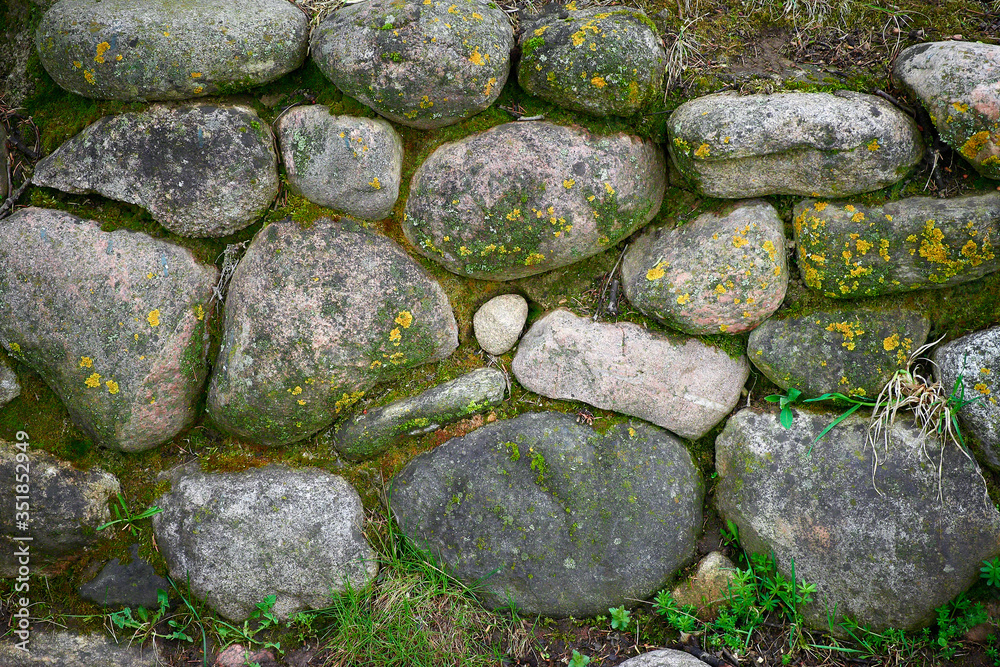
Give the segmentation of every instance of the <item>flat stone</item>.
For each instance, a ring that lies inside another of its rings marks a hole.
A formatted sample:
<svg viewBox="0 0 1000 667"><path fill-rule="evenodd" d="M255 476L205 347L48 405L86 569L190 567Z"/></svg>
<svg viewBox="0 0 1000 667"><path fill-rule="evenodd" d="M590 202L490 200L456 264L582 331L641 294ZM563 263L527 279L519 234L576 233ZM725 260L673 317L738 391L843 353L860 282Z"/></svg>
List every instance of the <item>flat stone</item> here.
<svg viewBox="0 0 1000 667"><path fill-rule="evenodd" d="M399 193L403 155L403 141L390 124L384 120L332 115L329 108L319 105L294 107L283 114L278 122L277 133L290 188L310 201L360 218L381 219L390 215Z"/></svg>
<svg viewBox="0 0 1000 667"><path fill-rule="evenodd" d="M230 283L226 304L225 327L208 394L207 409L214 422L227 431L251 441L274 446L302 440L331 424L341 411L361 398L376 383L390 380L416 366L444 359L458 347L457 326L448 299L440 285L393 240L352 223L320 218L306 230L290 220L271 223L253 238Z"/></svg>
<svg viewBox="0 0 1000 667"><path fill-rule="evenodd" d="M653 142L624 134L597 137L581 129L540 122L505 124L439 147L418 167L413 179L402 226L408 241L422 254L442 264L448 270L460 275L489 280L509 280L537 274L581 261L614 245L654 218L660 207L665 187L664 154Z"/></svg>
<svg viewBox="0 0 1000 667"><path fill-rule="evenodd" d="M32 183L79 194L92 192L146 208L155 220L174 233L190 237L222 237L248 227L267 211L279 191L276 160L270 128L250 107L192 104L176 106L154 105L147 111L108 116L96 121L37 164Z"/></svg>
<svg viewBox="0 0 1000 667"><path fill-rule="evenodd" d="M798 388L805 399L838 392L847 395L859 395L874 399L897 371L908 369L908 358L926 342L931 322L919 312L897 309L881 311L868 308L816 310L806 315L770 319L751 333L748 341L747 356L768 379L783 389Z"/></svg>
<svg viewBox="0 0 1000 667"><path fill-rule="evenodd" d="M848 91L832 93L783 93L741 96L729 93L720 93L689 100L676 109L668 120L669 154L676 167L703 194L715 197L743 198L775 194L840 197L881 189L902 179L920 162L924 149L917 126L910 117L880 97Z"/></svg>
<svg viewBox="0 0 1000 667"><path fill-rule="evenodd" d="M303 64L308 43L308 22L303 12L284 0L247 0L236 3L225 0L188 0L180 12L173 0L59 0L43 15L34 39L42 64L50 76L63 88L84 97L121 100L176 100L241 91L279 78Z"/></svg>
<svg viewBox="0 0 1000 667"><path fill-rule="evenodd" d="M386 450L395 440L405 435L418 435L436 430L444 425L486 410L502 403L507 389L507 378L501 370L492 368L481 368L412 397L382 407L369 409L338 429L330 438L337 451L350 460L361 460L377 456Z"/></svg>
<svg viewBox="0 0 1000 667"><path fill-rule="evenodd" d="M937 378L948 392L956 391L957 397L976 401L967 405L957 412L963 435L974 436L971 440L984 463L995 470L1000 470L1000 405L997 400L1000 395L1000 327L995 327L964 336L939 347L934 354Z"/></svg>
<svg viewBox="0 0 1000 667"><path fill-rule="evenodd" d="M158 590L170 591L171 587L167 580L157 575L150 564L140 559L138 553L138 545L131 546L131 561L127 564L122 564L119 558L114 558L106 564L95 578L80 586L78 592L81 598L103 607L127 607L131 608L141 606L151 611L158 608Z"/></svg>
<svg viewBox="0 0 1000 667"><path fill-rule="evenodd" d="M788 281L783 222L769 203L759 200L740 203L719 213L706 213L689 222L676 226L647 227L629 246L622 263L622 279L626 297L635 308L668 326L690 334L740 333L754 328L777 310L784 298Z"/></svg>
<svg viewBox="0 0 1000 667"><path fill-rule="evenodd" d="M79 557L85 548L96 544L101 536L95 529L111 520L108 501L120 491L119 481L115 476L97 467L82 471L38 448L29 441L25 452L14 443L0 440L0 480L9 501L0 505L0 578L17 577L21 564L15 552L21 544L28 544L30 552L30 574L35 575L51 572L58 563ZM28 486L29 506L29 521L27 529L19 525L13 493L21 483L26 465L29 477ZM31 542L18 542L17 537L31 536Z"/></svg>
<svg viewBox="0 0 1000 667"><path fill-rule="evenodd" d="M206 329L217 269L198 263L190 251L163 240L133 231L101 232L100 224L60 211L30 207L18 210L0 224L0 343L12 356L38 373L62 400L73 419L99 445L127 452L143 451L162 444L194 424L207 370Z"/></svg>
<svg viewBox="0 0 1000 667"><path fill-rule="evenodd" d="M661 649L644 653L620 663L620 667L703 667L706 663L685 652L671 649Z"/></svg>
<svg viewBox="0 0 1000 667"><path fill-rule="evenodd" d="M528 313L528 304L524 298L516 294L505 294L493 298L477 310L473 318L474 330L477 342L484 351L495 356L504 354L516 344L526 321Z"/></svg>
<svg viewBox="0 0 1000 667"><path fill-rule="evenodd" d="M800 273L808 286L832 298L853 298L905 292L919 289L940 288L971 281L1000 269L1000 261L995 251L1000 238L1000 192L944 199L915 197L870 207L856 203L804 200L795 205L793 227Z"/></svg>
<svg viewBox="0 0 1000 667"><path fill-rule="evenodd" d="M576 400L598 407L641 418L668 429L684 438L698 439L721 421L735 406L749 374L749 364L744 356L736 359L695 339L656 333L632 323L596 323L561 309L552 312L535 322L522 339L512 363L512 372L524 388L549 398Z"/></svg>
<svg viewBox="0 0 1000 667"><path fill-rule="evenodd" d="M652 23L641 10L622 7L591 7L579 9L572 3L568 5L544 5L539 16L522 16L522 30L519 42L522 52L518 72L518 80L522 88L531 94L565 108L598 116L631 116L651 103L662 99L666 62L662 41Z"/></svg>
<svg viewBox="0 0 1000 667"><path fill-rule="evenodd" d="M164 664L164 657L160 651L158 643L152 642L142 646L129 642L117 644L110 638L99 634L85 635L70 631L41 632L33 629L28 640L27 651L22 651L9 641L0 642L0 663L7 667L48 667L55 665L62 667L158 667Z"/></svg>
<svg viewBox="0 0 1000 667"><path fill-rule="evenodd" d="M794 409L791 429L782 428L776 410L767 412L745 409L733 416L716 442L716 502L722 518L738 525L741 546L751 554L773 555L779 572L788 580L804 581L816 585L813 602L798 607L810 627L839 636L847 636L839 623L846 617L876 633L892 627L908 631L929 625L936 619L936 610L979 581L981 563L1000 554L1000 515L990 499L980 469L952 444L946 445L940 463L941 447L933 431L923 437L904 409L889 432L887 445L878 444L878 464L873 468L873 449L868 439L868 416L852 415L816 443L815 438L837 417L837 413L812 413Z"/></svg>
<svg viewBox="0 0 1000 667"><path fill-rule="evenodd" d="M495 422L416 457L393 479L389 503L402 531L443 563L456 577L472 586L488 607L515 606L520 613L531 615L590 617L630 599L644 599L663 586L676 570L691 561L701 525L703 489L701 478L682 442L668 433L644 423L618 424L603 435L575 422L574 416L551 412L524 414L514 419Z"/></svg>
<svg viewBox="0 0 1000 667"><path fill-rule="evenodd" d="M302 610L329 607L331 595L343 592L348 585L355 591L365 588L378 571L375 555L362 534L364 515L360 497L346 480L317 469L295 469L273 465L237 473L213 474L201 473L196 463L164 474L173 487L155 503L164 510L153 517L153 527L159 547L174 580L189 582L191 591L224 617L236 621L245 621L267 595L277 595L271 612L284 621Z"/></svg>
<svg viewBox="0 0 1000 667"><path fill-rule="evenodd" d="M907 48L895 59L892 78L925 106L941 138L985 177L1000 181L1000 74L1000 46L973 42L947 41L920 44Z"/></svg>
<svg viewBox="0 0 1000 667"><path fill-rule="evenodd" d="M421 129L433 129L457 123L489 107L501 93L510 70L510 54L514 41L510 20L496 4L482 0L365 0L343 6L329 15L314 31L311 40L311 55L321 72L342 91L394 122Z"/></svg>
<svg viewBox="0 0 1000 667"><path fill-rule="evenodd" d="M2 408L20 395L21 391L21 387L17 376L4 359L0 358L0 408Z"/></svg>

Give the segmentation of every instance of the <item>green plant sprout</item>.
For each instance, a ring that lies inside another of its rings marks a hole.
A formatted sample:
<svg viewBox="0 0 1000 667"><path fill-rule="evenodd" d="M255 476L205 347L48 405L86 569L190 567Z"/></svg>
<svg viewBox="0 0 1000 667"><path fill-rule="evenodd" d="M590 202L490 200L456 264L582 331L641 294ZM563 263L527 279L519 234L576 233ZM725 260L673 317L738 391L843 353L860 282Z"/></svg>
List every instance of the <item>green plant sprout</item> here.
<svg viewBox="0 0 1000 667"><path fill-rule="evenodd" d="M571 658L568 663L568 667L586 667L591 662L591 658L588 656L584 656L574 649Z"/></svg>
<svg viewBox="0 0 1000 667"><path fill-rule="evenodd" d="M630 621L631 613L623 606L616 608L609 608L609 612L611 615L611 624L613 629L623 631L627 629Z"/></svg>
<svg viewBox="0 0 1000 667"><path fill-rule="evenodd" d="M161 508L155 506L147 508L146 510L136 515L132 515L125 501L123 494L119 492L117 497L120 507L113 504L111 506L117 518L98 527L97 530L100 531L118 524L123 524L128 527L134 537L138 535L137 521L151 517L156 514L163 512Z"/></svg>
<svg viewBox="0 0 1000 667"><path fill-rule="evenodd" d="M990 561L984 560L983 565L980 569L982 579L986 581L987 586L1000 588L1000 556Z"/></svg>
<svg viewBox="0 0 1000 667"><path fill-rule="evenodd" d="M272 594L265 597L262 602L257 603L255 611L251 613L248 619L243 622L242 627L233 625L220 619L216 619L215 628L224 648L235 643L240 643L250 647L270 648L282 653L280 642L265 641L256 637L260 633L279 625L279 620L272 610L277 596Z"/></svg>

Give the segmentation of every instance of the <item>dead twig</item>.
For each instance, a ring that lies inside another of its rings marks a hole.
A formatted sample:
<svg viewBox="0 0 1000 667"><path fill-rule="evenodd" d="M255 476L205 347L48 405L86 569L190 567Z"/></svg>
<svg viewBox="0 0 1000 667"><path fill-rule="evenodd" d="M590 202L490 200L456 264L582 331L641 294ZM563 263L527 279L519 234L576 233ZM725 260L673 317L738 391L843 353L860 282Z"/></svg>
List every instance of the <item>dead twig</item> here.
<svg viewBox="0 0 1000 667"><path fill-rule="evenodd" d="M13 208L19 198L32 182L29 176L21 185L0 207L0 219L6 217Z"/></svg>

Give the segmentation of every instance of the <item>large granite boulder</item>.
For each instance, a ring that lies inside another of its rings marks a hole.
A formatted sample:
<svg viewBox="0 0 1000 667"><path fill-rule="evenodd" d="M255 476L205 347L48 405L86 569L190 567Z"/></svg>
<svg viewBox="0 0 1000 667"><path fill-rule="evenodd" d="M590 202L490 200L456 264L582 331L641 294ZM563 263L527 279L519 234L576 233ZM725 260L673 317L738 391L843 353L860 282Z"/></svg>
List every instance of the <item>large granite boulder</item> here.
<svg viewBox="0 0 1000 667"><path fill-rule="evenodd" d="M510 69L510 52L514 43L511 24L505 13L494 3L482 0L364 0L357 3L348 4L333 12L318 26L311 37L311 54L319 69L342 91L394 122L422 129L432 129L454 124L489 107L503 89Z"/></svg>
<svg viewBox="0 0 1000 667"><path fill-rule="evenodd" d="M856 203L803 200L794 207L793 231L797 249L799 270L808 286L831 298L852 298L905 292L918 289L937 288L968 282L1000 269L1000 260L994 251L1000 240L1000 192L944 199L913 197L871 207Z"/></svg>
<svg viewBox="0 0 1000 667"><path fill-rule="evenodd" d="M954 41L917 44L906 49L895 59L893 77L925 106L943 140L951 146L986 178L1000 180L1000 45Z"/></svg>
<svg viewBox="0 0 1000 667"><path fill-rule="evenodd" d="M701 193L715 197L742 198L774 194L838 197L877 190L903 179L921 159L924 150L918 128L909 116L879 97L848 91L833 93L783 93L741 96L720 92L683 103L668 119L670 159Z"/></svg>
<svg viewBox="0 0 1000 667"><path fill-rule="evenodd" d="M219 360L214 368L207 403L208 412L218 425L239 436L270 446L302 440L331 423L341 410L353 403L375 384L395 377L415 366L443 359L457 348L457 326L447 298L440 286L394 241L354 224L321 218L306 229L289 220L269 224L255 236L229 284Z"/></svg>
<svg viewBox="0 0 1000 667"><path fill-rule="evenodd" d="M359 460L376 457L384 451L398 438L405 435L417 435L433 431L448 423L482 412L501 403L507 391L507 379L504 372L495 368L482 368L432 388L418 395L398 401L382 407L368 409L341 426L331 436L332 444L346 459Z"/></svg>
<svg viewBox="0 0 1000 667"><path fill-rule="evenodd" d="M624 134L597 137L581 129L541 122L508 123L439 147L423 162L414 175L402 225L407 238L419 252L443 265L449 271L479 279L508 280L532 275L577 262L614 245L653 218L659 210L666 185L663 152L652 142Z"/></svg>
<svg viewBox="0 0 1000 667"><path fill-rule="evenodd" d="M282 157L290 188L312 202L362 218L381 220L389 215L398 198L403 156L402 139L392 126L385 120L332 115L329 108L319 105L293 107L280 117L277 128Z"/></svg>
<svg viewBox="0 0 1000 667"><path fill-rule="evenodd" d="M102 232L99 223L54 210L24 207L0 224L0 346L37 372L58 395L77 424L99 445L130 452L147 450L171 439L194 422L207 370L206 325L218 271L197 262L188 250L142 233L127 231Z"/></svg>
<svg viewBox="0 0 1000 667"><path fill-rule="evenodd" d="M807 314L767 320L750 334L747 347L747 357L771 381L783 389L795 388L800 390L804 398L817 397L826 393L840 393L874 399L897 371L907 369L909 357L925 343L930 329L930 321L919 312L897 309L883 311L866 308L847 309L816 310Z"/></svg>
<svg viewBox="0 0 1000 667"><path fill-rule="evenodd" d="M81 555L84 548L98 543L96 529L111 519L108 503L120 490L119 481L115 476L97 467L82 471L40 449L28 439L20 440L16 443L0 441L0 479L7 501L0 506L0 578L40 574L49 571L61 561L70 560ZM30 562L25 568L17 553L23 547L28 550ZM27 496L26 501L15 496ZM18 540L30 536L28 541Z"/></svg>
<svg viewBox="0 0 1000 667"><path fill-rule="evenodd" d="M588 617L629 600L649 597L693 557L701 521L703 488L700 476L682 442L667 433L643 423L620 424L601 435L561 413L531 413L485 426L413 459L393 480L389 505L403 532L440 560L451 573L474 588L490 608L511 605L529 615Z"/></svg>
<svg viewBox="0 0 1000 667"><path fill-rule="evenodd" d="M957 413L964 434L975 436L972 440L984 463L995 470L1000 470L1000 405L997 400L1000 395L1000 327L994 327L958 338L940 347L935 351L933 358L936 363L936 376L947 391L954 392L957 397L972 401Z"/></svg>
<svg viewBox="0 0 1000 667"><path fill-rule="evenodd" d="M938 608L979 580L981 562L1000 555L1000 513L992 503L979 468L951 443L943 451L933 430L924 436L903 411L888 433L888 441L877 445L877 465L873 466L873 448L868 439L868 416L855 415L840 423L817 443L814 438L837 416L795 410L791 429L784 429L775 413L744 409L731 418L716 443L717 503L722 518L738 525L740 543L748 552L774 556L779 572L787 578L816 585L813 602L799 608L810 626L842 636L846 634L838 624L847 617L877 633L891 627L910 631L934 622Z"/></svg>
<svg viewBox="0 0 1000 667"><path fill-rule="evenodd" d="M669 326L690 334L739 333L754 328L778 309L784 298L788 282L784 226L775 209L767 202L756 200L738 204L718 213L706 213L683 225L650 227L629 245L622 263L622 282L626 297L635 308Z"/></svg>
<svg viewBox="0 0 1000 667"><path fill-rule="evenodd" d="M188 581L191 591L224 617L237 621L245 621L267 595L277 596L271 611L284 621L302 610L329 607L331 597L349 587L356 591L365 587L378 571L375 554L362 535L364 516L360 497L346 480L315 468L298 470L274 465L238 473L218 474L201 473L196 464L165 473L173 488L155 502L163 511L152 518L158 546L175 581Z"/></svg>
<svg viewBox="0 0 1000 667"><path fill-rule="evenodd" d="M309 24L303 12L285 0L188 0L181 9L174 0L60 0L45 12L34 39L43 67L62 88L89 98L125 100L176 100L233 92L271 81L299 67L306 57Z"/></svg>
<svg viewBox="0 0 1000 667"><path fill-rule="evenodd" d="M269 127L250 107L191 104L177 106L155 105L146 111L107 116L92 124L38 163L32 182L72 193L95 193L146 208L155 220L177 235L193 237L217 237L229 235L255 222L269 207L278 193L277 160Z"/></svg>
<svg viewBox="0 0 1000 667"><path fill-rule="evenodd" d="M698 439L717 424L735 407L749 373L749 365L744 355L737 359L696 339L655 333L631 322L597 323L559 308L536 321L522 339L511 366L512 372L524 388L550 398L576 400L598 407L641 418L668 429L685 438Z"/></svg>
<svg viewBox="0 0 1000 667"><path fill-rule="evenodd" d="M519 43L523 53L518 67L518 82L527 92L565 108L601 116L615 115L630 116L640 111L648 104L662 98L666 59L662 41L653 24L642 11L624 7L590 7L578 10L573 2L565 6L557 4L544 5L540 16L524 18Z"/></svg>

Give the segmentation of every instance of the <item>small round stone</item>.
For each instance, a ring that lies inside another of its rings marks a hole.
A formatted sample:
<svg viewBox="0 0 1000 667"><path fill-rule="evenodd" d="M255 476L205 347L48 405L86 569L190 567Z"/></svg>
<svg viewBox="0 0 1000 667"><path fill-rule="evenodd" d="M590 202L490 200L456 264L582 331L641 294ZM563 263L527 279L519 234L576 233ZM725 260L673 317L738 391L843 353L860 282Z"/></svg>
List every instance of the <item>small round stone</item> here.
<svg viewBox="0 0 1000 667"><path fill-rule="evenodd" d="M515 294L505 294L492 299L482 306L476 313L473 320L475 337L481 348L491 355L501 355L510 350L518 340L527 318L528 306L525 298Z"/></svg>

